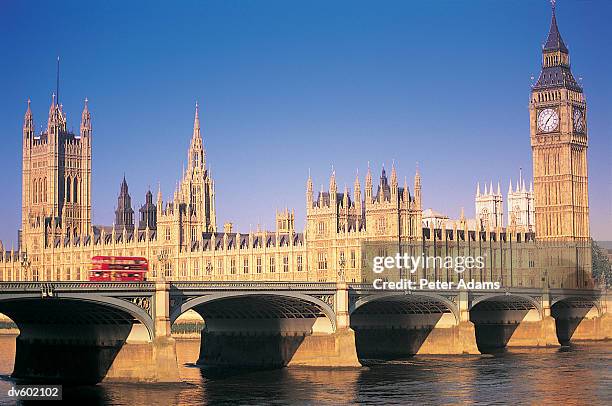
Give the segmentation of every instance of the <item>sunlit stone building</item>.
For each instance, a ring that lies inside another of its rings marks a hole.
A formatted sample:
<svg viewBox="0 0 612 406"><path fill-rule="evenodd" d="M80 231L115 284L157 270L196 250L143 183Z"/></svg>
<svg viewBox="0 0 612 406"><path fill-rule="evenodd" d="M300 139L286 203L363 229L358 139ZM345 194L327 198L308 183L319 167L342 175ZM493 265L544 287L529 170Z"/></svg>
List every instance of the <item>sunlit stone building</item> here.
<svg viewBox="0 0 612 406"><path fill-rule="evenodd" d="M46 131L36 134L29 100L23 124L22 221L18 248L0 252L0 280L87 280L91 257L98 255L145 256L151 264L149 279L200 280L332 281L364 282L370 279L371 254L391 255L395 252L432 255L483 255L487 257L486 268L468 276L476 279L499 280L506 284L524 286L587 286L590 282L590 250L560 246L554 257L538 255L537 240L570 243L587 241L589 237L588 221L586 103L581 89L571 75L568 50L560 37L554 12L549 35L543 48L542 73L531 94L530 121L534 177L533 193L521 184L508 192L508 221L504 226L504 208L499 186L494 193L492 185L476 197L476 218L439 221L427 214L423 218L421 173L417 170L410 188L407 180L400 186L394 164L388 177L384 167L376 184L369 167L363 185L357 176L352 191L338 189L335 171L331 174L328 187L315 193L310 175L306 183L306 224L303 232L296 231L294 210L277 211L275 229L238 232L228 223L220 230L216 220L215 185L207 164L197 105L186 168L170 199L165 201L159 189L155 202L150 190L136 220L125 178L120 189L115 225L94 227L91 222L92 118L85 101L78 135L68 131L62 105L53 96ZM432 267L420 270L413 278L457 279L459 275Z"/></svg>

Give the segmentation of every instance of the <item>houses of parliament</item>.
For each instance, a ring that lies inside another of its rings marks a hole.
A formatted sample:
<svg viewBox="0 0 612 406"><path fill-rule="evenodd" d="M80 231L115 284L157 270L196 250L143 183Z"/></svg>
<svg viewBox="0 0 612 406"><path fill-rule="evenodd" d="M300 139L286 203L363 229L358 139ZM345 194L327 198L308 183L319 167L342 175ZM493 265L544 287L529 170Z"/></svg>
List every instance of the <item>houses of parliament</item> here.
<svg viewBox="0 0 612 406"><path fill-rule="evenodd" d="M435 253L439 255L487 255L486 267L470 277L501 280L503 285L567 287L589 285L590 249L576 249L590 240L589 231L587 153L587 107L582 88L572 76L569 51L560 35L554 10L549 32L542 49L542 70L530 93L529 116L533 169L533 187L526 187L522 179L509 190L507 220L503 214L503 204L499 186L479 187L476 194L476 218L450 220L422 208L421 177L417 169L412 182L400 184L395 166L375 177L369 168L362 188L361 178L356 177L352 191L338 189L335 172L331 174L327 189L315 192L310 175L305 186L306 220L304 232L296 231L294 210L277 211L275 229L237 232L229 222L221 227L216 222L215 183L208 168L197 104L185 170L172 196L165 201L160 191L147 192L144 205L134 212L126 178L121 182L114 225L98 226L92 224L91 192L92 146L95 142L91 114L85 99L78 135L67 130L67 114L59 100L53 95L45 130L37 134L29 100L23 123L22 217L18 249L0 251L0 280L87 281L92 256L98 255L143 256L150 261L150 280L204 280L327 281L368 282L370 255L394 251ZM537 243L574 247L544 258L537 254ZM440 269L420 269L415 277L458 278L457 273L442 274Z"/></svg>

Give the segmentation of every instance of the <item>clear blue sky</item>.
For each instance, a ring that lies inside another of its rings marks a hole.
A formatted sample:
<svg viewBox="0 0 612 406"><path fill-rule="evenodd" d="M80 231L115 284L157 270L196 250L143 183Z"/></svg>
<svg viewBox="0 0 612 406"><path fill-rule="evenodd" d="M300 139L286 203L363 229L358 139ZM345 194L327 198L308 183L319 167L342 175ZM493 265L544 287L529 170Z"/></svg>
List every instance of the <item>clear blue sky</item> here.
<svg viewBox="0 0 612 406"><path fill-rule="evenodd" d="M192 129L194 101L200 100L204 142L216 182L218 222L233 221L241 231L259 222L272 229L275 208L294 207L301 227L305 213L305 181L310 167L316 188L328 183L331 166L335 165L339 187L352 186L358 167L363 179L369 160L377 176L383 162L389 167L395 158L401 181L406 174L411 184L416 160L422 169L424 205L457 217L462 205L471 216L476 181L501 180L504 194L510 177L516 178L520 166L531 177L528 111L530 76L540 72L540 48L550 25L550 4L546 1L406 1L362 2L296 1L90 2L4 1L0 2L1 87L3 94L0 112L2 190L0 236L6 246L15 241L20 220L21 178L21 127L27 99L31 97L36 127L45 124L55 80L55 56L62 55L61 95L70 126L78 128L84 98L89 97L94 129L93 160L93 222L110 225L122 175L126 174L134 204L141 205L148 184L155 190L160 180L165 199L171 195L185 159ZM596 238L612 239L611 157L612 57L612 1L558 1L557 14L561 33L570 50L574 75L582 78L589 106L591 231Z"/></svg>

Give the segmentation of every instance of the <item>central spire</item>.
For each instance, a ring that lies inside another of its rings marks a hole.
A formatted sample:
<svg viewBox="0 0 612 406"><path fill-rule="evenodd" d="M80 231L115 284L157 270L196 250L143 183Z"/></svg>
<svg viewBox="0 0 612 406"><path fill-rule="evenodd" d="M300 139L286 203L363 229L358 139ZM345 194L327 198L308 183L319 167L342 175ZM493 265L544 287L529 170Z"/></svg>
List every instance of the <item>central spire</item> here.
<svg viewBox="0 0 612 406"><path fill-rule="evenodd" d="M194 124L192 137L188 154L188 171L191 172L195 168L204 169L205 165L205 157L202 139L200 129L199 109L199 105L196 100L195 107Z"/></svg>
<svg viewBox="0 0 612 406"><path fill-rule="evenodd" d="M199 111L199 106L197 101L196 100L195 107L195 116L194 120L193 137L200 137L200 130Z"/></svg>
<svg viewBox="0 0 612 406"><path fill-rule="evenodd" d="M126 180L125 175L124 173L120 189L120 195L124 195L128 194L128 186Z"/></svg>
<svg viewBox="0 0 612 406"><path fill-rule="evenodd" d="M552 1L551 23L549 32L545 42L542 46L542 70L536 83L533 87L534 91L553 88L567 88L578 92L582 91L581 87L573 76L570 67L570 58L568 49L561 37L557 24L555 2Z"/></svg>
<svg viewBox="0 0 612 406"><path fill-rule="evenodd" d="M568 50L562 39L557 25L555 8L556 9L556 0L551 0L552 12L552 16L550 28L549 33L543 48L544 51L560 51L568 53Z"/></svg>

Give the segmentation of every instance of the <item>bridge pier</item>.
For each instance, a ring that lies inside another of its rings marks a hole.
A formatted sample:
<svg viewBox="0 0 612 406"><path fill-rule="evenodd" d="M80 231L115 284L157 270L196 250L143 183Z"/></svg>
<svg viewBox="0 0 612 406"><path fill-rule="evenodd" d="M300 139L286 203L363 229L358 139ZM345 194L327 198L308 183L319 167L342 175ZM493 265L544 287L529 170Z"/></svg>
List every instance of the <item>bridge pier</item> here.
<svg viewBox="0 0 612 406"><path fill-rule="evenodd" d="M541 319L540 324L541 328L540 335L540 346L553 347L560 346L559 341L557 336L555 319L552 317L550 301L551 303L550 293L547 288L542 295L542 300Z"/></svg>
<svg viewBox="0 0 612 406"><path fill-rule="evenodd" d="M311 335L306 337L288 364L290 366L333 367L362 367L357 356L355 341L355 332L349 328L344 328L330 334L325 334Z"/></svg>
<svg viewBox="0 0 612 406"><path fill-rule="evenodd" d="M431 331L419 349L417 355L448 354L480 354L476 342L476 332L474 323L470 322L469 309L469 299L467 291L460 291L457 296L457 311L458 317L454 317L451 313L444 314Z"/></svg>
<svg viewBox="0 0 612 406"><path fill-rule="evenodd" d="M355 333L350 327L349 296L348 284L339 281L336 286L336 291L334 301L334 311L336 316L335 320L336 330L327 333L308 335L304 340L293 356L288 365L295 365L321 367L360 367L361 365L358 358L356 348Z"/></svg>
<svg viewBox="0 0 612 406"><path fill-rule="evenodd" d="M173 338L169 337L159 337L150 342L127 342L123 344L113 361L111 366L104 378L104 381L133 382L156 382L163 383L180 382L180 377L178 371L178 365L176 355L176 346Z"/></svg>
<svg viewBox="0 0 612 406"><path fill-rule="evenodd" d="M451 323L441 319L429 333L424 341L418 350L417 355L450 355L473 354L480 354L476 342L475 325L469 321L464 321Z"/></svg>
<svg viewBox="0 0 612 406"><path fill-rule="evenodd" d="M202 332L200 355L198 364L209 367L237 367L273 369L289 366L330 367L360 367L355 350L355 336L353 331L348 328L331 333L311 334L304 332L228 332L224 333L214 332Z"/></svg>
<svg viewBox="0 0 612 406"><path fill-rule="evenodd" d="M467 291L463 290L458 292L456 302L458 316L457 320L450 318L450 313L446 317L447 322L443 324L444 318L436 325L421 348L418 354L480 354L476 342L476 331L474 323L470 322L469 303L469 296Z"/></svg>
<svg viewBox="0 0 612 406"><path fill-rule="evenodd" d="M559 343L564 346L570 345L571 341L584 341L607 340L612 339L612 318L609 313L600 314L599 309L595 307L589 308L572 307L564 304L554 306L552 313L555 321L556 331L556 335Z"/></svg>
<svg viewBox="0 0 612 406"><path fill-rule="evenodd" d="M528 312L524 319L517 324L506 344L507 347L559 347L560 345L556 333L555 319L551 316L547 316L540 319L540 315L534 310Z"/></svg>
<svg viewBox="0 0 612 406"><path fill-rule="evenodd" d="M459 293L453 302L439 295L416 294L412 292L404 293L376 294L356 302L356 307L351 316L351 324L356 332L357 351L360 359L400 359L423 354L478 354L475 335L475 326L469 319L468 297L466 292Z"/></svg>
<svg viewBox="0 0 612 406"><path fill-rule="evenodd" d="M157 282L155 286L154 327L155 325L154 336L152 340L137 334L130 335L119 351L105 377L107 381L165 382L180 382L175 341L171 336L170 311L170 284L165 282Z"/></svg>
<svg viewBox="0 0 612 406"><path fill-rule="evenodd" d="M279 302L277 297L259 294L239 296L193 307L206 322L201 335L201 348L198 363L205 366L225 367L279 368L289 365L328 367L351 367L360 366L355 349L355 334L348 326L348 287L344 284L339 284L333 296L333 314L337 316L332 319L313 312L313 303L307 304L298 298L286 297L285 302ZM309 317L295 317L299 315Z"/></svg>

